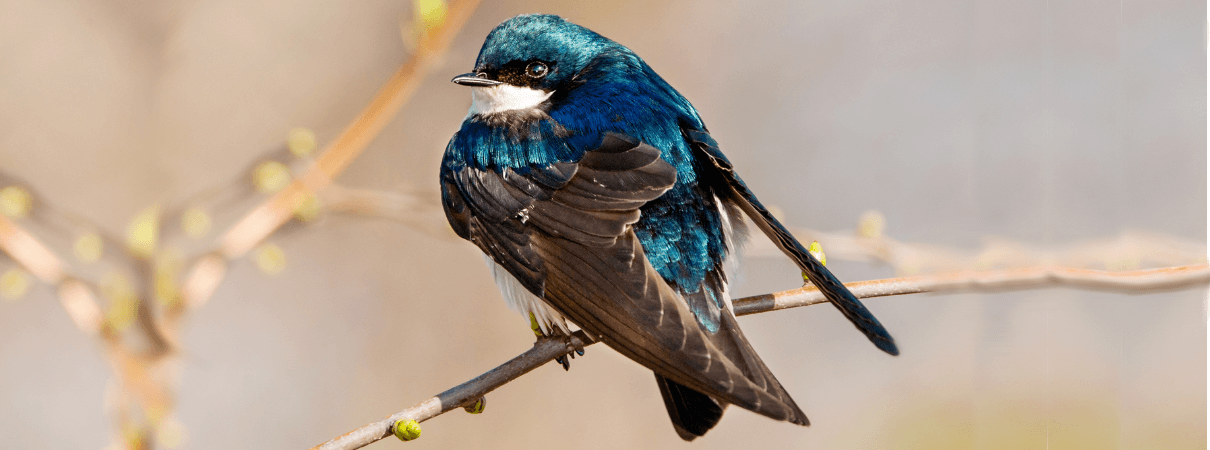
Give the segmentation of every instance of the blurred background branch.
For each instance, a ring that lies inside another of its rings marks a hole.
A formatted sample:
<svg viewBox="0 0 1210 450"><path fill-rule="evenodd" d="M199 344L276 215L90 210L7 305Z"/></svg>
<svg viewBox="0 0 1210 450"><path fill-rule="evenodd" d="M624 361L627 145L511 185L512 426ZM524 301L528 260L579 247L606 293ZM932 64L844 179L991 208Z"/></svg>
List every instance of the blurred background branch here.
<svg viewBox="0 0 1210 450"><path fill-rule="evenodd" d="M302 223L314 219L321 209L316 192L323 192L338 210L364 212L379 205L362 192L332 185L332 180L356 158L403 106L477 6L478 0L418 3L414 27L421 32L410 57L346 129L312 160L316 138L310 130L299 128L290 131L284 151L270 152L234 182L207 191L165 211L158 205L145 209L130 222L125 242L97 235L100 227L78 218L59 213L43 198L32 195L30 185L0 173L0 179L10 182L0 194L0 249L41 282L57 286L65 309L81 332L99 339L117 380L117 401L112 401L122 448L142 450L179 442L179 436L160 436L164 430L179 431L180 425L173 417L171 357L179 353L180 324L186 313L204 305L222 280L231 261L242 257L292 219ZM187 256L181 252L179 242L160 242L165 236L200 241L209 235L214 208L229 208L240 199L267 193L269 197L241 218L212 245ZM77 262L70 264L13 219L23 219L42 230L73 241ZM280 249L270 244L260 247L256 264L266 273L279 273L285 261ZM114 260L98 279L88 281L88 276L74 269L96 263L104 254ZM20 271L10 272L2 283L10 295L22 295L28 282ZM95 297L99 290L109 301L104 309ZM301 167L302 174L295 177L289 166ZM404 198L402 194L390 196L396 203ZM403 211L390 211L400 218Z"/></svg>

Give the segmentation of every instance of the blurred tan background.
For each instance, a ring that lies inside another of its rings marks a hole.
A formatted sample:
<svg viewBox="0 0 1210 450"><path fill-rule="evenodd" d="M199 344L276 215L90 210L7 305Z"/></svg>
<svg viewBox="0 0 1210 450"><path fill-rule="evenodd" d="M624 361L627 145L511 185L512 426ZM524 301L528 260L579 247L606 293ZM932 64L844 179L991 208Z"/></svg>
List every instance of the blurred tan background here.
<svg viewBox="0 0 1210 450"><path fill-rule="evenodd" d="M781 208L790 224L824 230L852 230L863 210L879 209L896 239L971 249L994 236L1048 247L1140 229L1206 243L1206 4L1195 1L1080 0L879 2L875 1L572 1L485 1L399 116L337 180L347 187L420 191L434 199L439 156L469 107L469 92L447 80L470 69L486 32L502 20L523 12L557 13L632 48L695 104L730 158L762 199ZM119 234L137 211L233 181L299 126L312 128L321 144L335 138L407 56L412 7L408 1L0 1L0 170L30 182L44 200ZM883 356L829 306L815 306L740 319L750 339L814 423L802 429L734 408L695 448L1106 448L1206 449L1206 289L1140 295L1050 289L1019 292L903 296L866 302L900 342L902 357ZM396 221L331 214L308 226L271 238L288 256L285 272L267 277L248 261L237 262L212 299L186 322L176 401L188 448L307 448L469 379L528 348L533 338L524 319L505 308L475 246ZM483 416L454 412L423 424L423 438L406 444L391 439L370 448L685 448L672 430L650 373L599 345L565 371L552 363L492 393ZM103 448L115 439L113 419L104 414L110 371L95 342L74 328L49 286L40 285L18 300L0 303L0 448ZM751 257L744 263L738 296L794 288L801 278L784 258ZM846 282L892 276L888 266L836 260L829 265Z"/></svg>

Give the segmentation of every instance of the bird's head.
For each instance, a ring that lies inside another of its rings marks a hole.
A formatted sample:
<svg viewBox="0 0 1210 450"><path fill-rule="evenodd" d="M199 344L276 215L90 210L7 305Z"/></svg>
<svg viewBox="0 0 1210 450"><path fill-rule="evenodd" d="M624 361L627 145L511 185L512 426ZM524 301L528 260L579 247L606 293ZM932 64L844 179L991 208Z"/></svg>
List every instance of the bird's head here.
<svg viewBox="0 0 1210 450"><path fill-rule="evenodd" d="M500 112L537 109L557 91L571 89L576 83L576 76L605 50L620 46L590 30L553 15L519 15L502 23L489 33L478 56L474 71L455 77L452 82L473 88L471 115L489 116Z"/></svg>

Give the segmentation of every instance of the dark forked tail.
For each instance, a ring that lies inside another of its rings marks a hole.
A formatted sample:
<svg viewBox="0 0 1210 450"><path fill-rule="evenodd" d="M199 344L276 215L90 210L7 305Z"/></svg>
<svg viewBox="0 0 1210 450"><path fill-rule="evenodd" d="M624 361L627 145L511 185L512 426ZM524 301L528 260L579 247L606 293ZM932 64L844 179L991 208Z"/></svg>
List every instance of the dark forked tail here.
<svg viewBox="0 0 1210 450"><path fill-rule="evenodd" d="M737 405L768 417L805 426L810 424L807 417L757 354L740 329L731 311L724 311L720 317L721 322L719 331L712 335L712 341L728 355L731 362L754 387L768 394L757 402ZM674 428L682 439L689 441L703 435L719 422L728 403L656 373L656 379Z"/></svg>
<svg viewBox="0 0 1210 450"><path fill-rule="evenodd" d="M898 350L893 338L881 324L851 292L801 245L789 232L759 201L733 169L730 163L721 152L712 137L704 131L685 129L684 134L697 153L706 170L714 168L715 175L721 179L713 181L727 184L732 191L718 193L719 197L729 196L766 235L809 276L812 283L878 348L892 355L898 355Z"/></svg>

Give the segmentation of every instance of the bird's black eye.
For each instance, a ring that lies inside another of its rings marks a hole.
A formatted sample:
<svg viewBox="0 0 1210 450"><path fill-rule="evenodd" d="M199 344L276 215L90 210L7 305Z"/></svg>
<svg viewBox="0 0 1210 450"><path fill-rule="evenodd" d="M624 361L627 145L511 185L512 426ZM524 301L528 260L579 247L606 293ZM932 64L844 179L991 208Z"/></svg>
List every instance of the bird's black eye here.
<svg viewBox="0 0 1210 450"><path fill-rule="evenodd" d="M545 76L548 72L549 68L545 63L539 62L534 62L529 64L526 68L526 74L533 78L541 78Z"/></svg>

